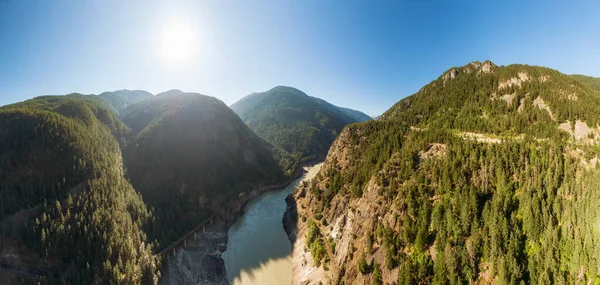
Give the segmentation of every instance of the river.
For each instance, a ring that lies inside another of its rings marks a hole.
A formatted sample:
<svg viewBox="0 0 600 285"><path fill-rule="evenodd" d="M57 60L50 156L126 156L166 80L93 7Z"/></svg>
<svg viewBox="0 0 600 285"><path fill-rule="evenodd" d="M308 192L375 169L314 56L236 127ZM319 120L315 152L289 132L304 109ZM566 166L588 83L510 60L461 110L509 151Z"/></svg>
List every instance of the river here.
<svg viewBox="0 0 600 285"><path fill-rule="evenodd" d="M283 227L282 218L286 209L285 197L294 191L297 186L304 180L310 180L316 175L322 164L318 164L305 169L308 171L302 177L294 181L284 189L267 192L246 205L244 215L237 220L228 230L227 250L222 255L227 273L227 277L233 285L259 285L281 285L292 284L291 244Z"/></svg>

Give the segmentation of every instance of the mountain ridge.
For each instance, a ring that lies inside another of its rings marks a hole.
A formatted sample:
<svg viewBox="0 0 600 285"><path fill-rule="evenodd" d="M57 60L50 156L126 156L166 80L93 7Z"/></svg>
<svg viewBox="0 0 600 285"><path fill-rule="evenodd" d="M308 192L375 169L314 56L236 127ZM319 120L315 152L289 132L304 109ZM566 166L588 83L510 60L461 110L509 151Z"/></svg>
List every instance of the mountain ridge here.
<svg viewBox="0 0 600 285"><path fill-rule="evenodd" d="M107 91L102 93L98 95L90 95L99 98L118 114L128 106L135 103L152 97L153 95L149 92L142 90L133 90L123 89L121 90L111 91Z"/></svg>
<svg viewBox="0 0 600 285"><path fill-rule="evenodd" d="M158 260L152 254L153 247L143 230L151 218L151 214L137 193L123 176L119 141L124 137L127 129L104 103L94 97L73 94L64 96L43 96L0 108L0 185L0 228L1 238L0 257L7 263L43 272L78 283L104 282L108 283L123 282L134 284L156 284L158 280ZM112 230L106 236L107 228Z"/></svg>
<svg viewBox="0 0 600 285"><path fill-rule="evenodd" d="M584 230L600 217L594 191L600 172L597 168L600 140L597 112L600 101L599 93L564 74L547 68L523 65L498 66L487 61L450 68L416 93L399 101L377 120L347 126L334 142L318 175L311 183L303 185L294 195L299 207L299 228L312 228L305 245L310 251L313 262L302 265L302 270L315 270L324 266L333 270L325 273L332 282L419 284L463 284L467 283L536 284L591 282L599 279L596 267L599 258L585 253L595 252L597 236ZM587 136L576 136L571 133L578 124L587 127ZM324 254L329 246L334 254L333 260ZM296 282L314 282L323 281L306 279Z"/></svg>
<svg viewBox="0 0 600 285"><path fill-rule="evenodd" d="M195 227L198 223L218 210L228 209L240 195L262 186L280 183L292 174L293 170L285 169L285 156L253 132L221 101L215 98L195 93L170 92L133 104L123 111L121 118L132 130L129 136L128 143L123 152L124 163L127 169L128 177L147 203L154 208L156 217L156 230L151 232L163 244L176 240L183 234Z"/></svg>
<svg viewBox="0 0 600 285"><path fill-rule="evenodd" d="M338 107L318 98L310 96L298 89L286 86L277 86L267 91L250 94L230 106L251 129L260 136L274 145L291 154L298 165L309 161L323 159L334 138L342 129L346 125L357 122L357 121Z"/></svg>

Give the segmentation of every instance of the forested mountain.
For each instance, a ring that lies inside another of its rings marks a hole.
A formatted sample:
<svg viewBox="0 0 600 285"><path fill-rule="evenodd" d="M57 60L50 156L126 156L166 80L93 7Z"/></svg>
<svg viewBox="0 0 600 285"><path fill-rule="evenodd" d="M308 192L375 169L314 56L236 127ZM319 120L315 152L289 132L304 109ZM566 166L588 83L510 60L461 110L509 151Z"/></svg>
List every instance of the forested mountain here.
<svg viewBox="0 0 600 285"><path fill-rule="evenodd" d="M203 95L172 90L158 95L130 106L123 111L120 119L132 129L123 156L128 176L135 189L140 191L145 200L153 209L155 221L149 233L164 245L179 238L184 233L198 225L200 221L219 210L222 216L230 213L233 201L252 190L265 186L283 182L292 175L291 160L285 153L275 148L252 132L224 103L217 99Z"/></svg>
<svg viewBox="0 0 600 285"><path fill-rule="evenodd" d="M338 107L339 109L347 115L351 117L356 121L359 122L363 122L371 120L373 120L373 118L359 111L347 108L342 107Z"/></svg>
<svg viewBox="0 0 600 285"><path fill-rule="evenodd" d="M318 98L310 97L300 90L290 87L278 86L268 91L249 95L230 106L253 131L264 139L290 153L297 164L313 160L323 159L336 136L337 136L345 125L358 122L354 117L347 114L348 110L344 111L338 107ZM353 111L354 116L358 116L359 111Z"/></svg>
<svg viewBox="0 0 600 285"><path fill-rule="evenodd" d="M594 89L599 90L600 90L600 78L582 75L571 75L571 76L580 82Z"/></svg>
<svg viewBox="0 0 600 285"><path fill-rule="evenodd" d="M111 92L104 92L96 96L104 102L118 114L128 106L153 96L152 94L146 91L140 90L119 90Z"/></svg>
<svg viewBox="0 0 600 285"><path fill-rule="evenodd" d="M152 218L139 195L124 178L119 143L127 132L127 128L98 98L74 94L65 96L45 96L0 108L0 263L50 274L47 281L57 283L66 280L68 284L113 284L117 283L138 284L154 284L158 281L157 261L142 229Z"/></svg>
<svg viewBox="0 0 600 285"><path fill-rule="evenodd" d="M346 127L334 143L320 172L314 180L295 193L302 223L307 223L310 230L306 240L313 259L308 266L327 268L327 278L335 284L385 284L590 284L599 282L600 246L600 204L598 157L599 153L600 93L569 76L547 68L523 65L497 66L487 60L450 69L416 93L401 100L377 120Z"/></svg>

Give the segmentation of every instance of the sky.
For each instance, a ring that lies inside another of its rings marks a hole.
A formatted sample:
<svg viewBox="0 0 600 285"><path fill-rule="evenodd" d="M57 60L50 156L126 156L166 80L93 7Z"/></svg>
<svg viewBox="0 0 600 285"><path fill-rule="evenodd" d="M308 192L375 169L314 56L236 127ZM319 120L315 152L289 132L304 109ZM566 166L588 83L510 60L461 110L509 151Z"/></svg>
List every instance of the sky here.
<svg viewBox="0 0 600 285"><path fill-rule="evenodd" d="M414 93L451 67L488 59L499 65L518 63L546 66L568 74L576 73L600 77L600 1L469 1L401 0L387 1L323 0L156 1L0 0L0 106L39 96L77 93L92 94L121 89L142 89L156 94L173 88L217 97L229 105L250 93L266 91L277 85L293 86L312 96L322 98L334 104L359 110L371 115L379 115L401 99Z"/></svg>

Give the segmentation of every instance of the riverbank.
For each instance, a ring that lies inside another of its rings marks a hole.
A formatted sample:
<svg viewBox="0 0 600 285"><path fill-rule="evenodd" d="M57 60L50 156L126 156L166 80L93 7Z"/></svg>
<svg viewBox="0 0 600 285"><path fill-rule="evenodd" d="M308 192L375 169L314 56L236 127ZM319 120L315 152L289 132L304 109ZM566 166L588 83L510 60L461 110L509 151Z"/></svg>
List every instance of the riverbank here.
<svg viewBox="0 0 600 285"><path fill-rule="evenodd" d="M308 223L299 217L303 215L302 205L298 210L299 206L297 202L296 197L304 195L295 191L286 197L287 208L283 220L283 225L285 230L292 245L292 252L291 256L292 268L292 284L317 284L327 279L326 273L322 266L318 267L313 266L314 262L310 253L306 248L306 238L308 231ZM309 179L304 180L309 181L317 174L322 162Z"/></svg>
<svg viewBox="0 0 600 285"><path fill-rule="evenodd" d="M244 214L244 210L247 204L263 194L270 191L285 188L293 182L301 177L304 173L309 173L313 166L306 166L296 171L290 180L281 184L262 187L258 189L250 191L231 205L234 210L227 214L219 215L215 217L214 222L206 227L205 232L196 234L196 238L187 241L187 247L179 249L175 257L170 256L163 273L160 284L229 284L226 273L225 264L221 257L222 253L227 249L228 235L227 237L228 230L236 221L240 217Z"/></svg>

